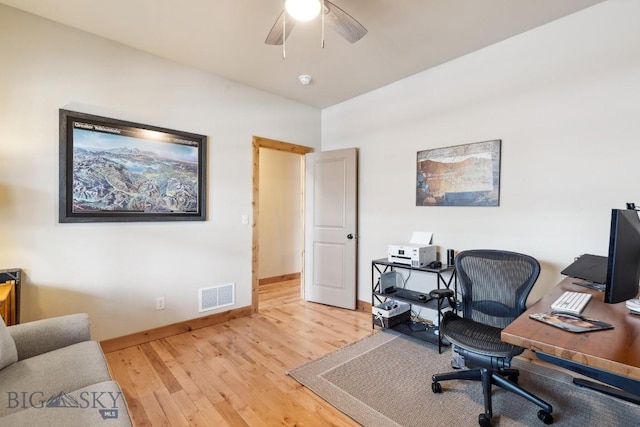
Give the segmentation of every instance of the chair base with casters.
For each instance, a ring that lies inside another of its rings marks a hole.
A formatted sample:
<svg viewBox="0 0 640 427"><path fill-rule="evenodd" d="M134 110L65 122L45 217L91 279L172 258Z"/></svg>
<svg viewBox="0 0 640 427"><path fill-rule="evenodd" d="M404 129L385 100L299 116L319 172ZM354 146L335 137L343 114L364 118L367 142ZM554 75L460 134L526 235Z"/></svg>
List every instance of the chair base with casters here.
<svg viewBox="0 0 640 427"><path fill-rule="evenodd" d="M440 382L454 379L478 381L482 383L484 399L484 412L479 415L478 420L480 427L490 427L492 415L492 385L495 385L520 396L539 406L538 417L544 424L553 424L552 406L518 385L519 371L510 367L512 357L506 356L497 357L493 355L486 355L468 351L458 346L455 337L452 341L455 347L455 351L463 357L467 369L461 369L447 373L432 375L432 390L435 394L444 392ZM520 348L501 342L499 338L500 329L484 325L475 324L448 311L443 320L443 328L448 321L450 330L453 322L458 322L461 328L475 328L475 332L481 336L480 341L493 344L492 352L496 352L496 346L503 346L506 354L513 353L518 354L522 352Z"/></svg>

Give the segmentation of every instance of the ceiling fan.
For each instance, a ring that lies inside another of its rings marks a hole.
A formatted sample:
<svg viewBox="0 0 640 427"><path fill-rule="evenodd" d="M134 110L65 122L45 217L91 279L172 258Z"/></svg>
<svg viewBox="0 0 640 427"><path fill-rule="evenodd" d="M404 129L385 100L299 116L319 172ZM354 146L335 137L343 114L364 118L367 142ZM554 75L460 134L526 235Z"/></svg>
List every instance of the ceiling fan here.
<svg viewBox="0 0 640 427"><path fill-rule="evenodd" d="M351 43L355 43L367 34L368 30L355 19L333 3L327 0L307 0L302 3L310 3L311 8L315 7L317 11L313 16L298 18L301 20L309 20L314 18L323 9L322 13L323 23L323 34L324 32L324 20L342 37ZM290 5L298 2L291 0L285 1L285 9L279 16L270 31L265 41L266 44L273 45L282 45L291 32L296 22L295 13L290 9Z"/></svg>

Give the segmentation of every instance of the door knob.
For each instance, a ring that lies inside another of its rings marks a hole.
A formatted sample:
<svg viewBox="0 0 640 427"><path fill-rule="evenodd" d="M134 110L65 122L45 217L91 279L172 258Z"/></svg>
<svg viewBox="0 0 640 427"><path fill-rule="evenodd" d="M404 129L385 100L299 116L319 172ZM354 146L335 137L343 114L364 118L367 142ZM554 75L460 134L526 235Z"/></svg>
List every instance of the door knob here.
<svg viewBox="0 0 640 427"><path fill-rule="evenodd" d="M348 240L349 239L353 239L354 235L353 237L353 233L352 235L351 233L347 235Z"/></svg>

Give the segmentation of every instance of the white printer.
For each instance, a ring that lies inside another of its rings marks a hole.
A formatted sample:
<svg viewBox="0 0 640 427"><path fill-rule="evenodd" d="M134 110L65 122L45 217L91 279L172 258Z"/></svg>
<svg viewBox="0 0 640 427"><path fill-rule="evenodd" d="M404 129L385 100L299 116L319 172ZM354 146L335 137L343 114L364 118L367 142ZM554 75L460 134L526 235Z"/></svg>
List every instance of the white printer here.
<svg viewBox="0 0 640 427"><path fill-rule="evenodd" d="M430 232L414 232L410 243L404 244L392 244L388 245L388 261L413 267L425 267L431 262L437 260L436 246L430 244L432 235Z"/></svg>

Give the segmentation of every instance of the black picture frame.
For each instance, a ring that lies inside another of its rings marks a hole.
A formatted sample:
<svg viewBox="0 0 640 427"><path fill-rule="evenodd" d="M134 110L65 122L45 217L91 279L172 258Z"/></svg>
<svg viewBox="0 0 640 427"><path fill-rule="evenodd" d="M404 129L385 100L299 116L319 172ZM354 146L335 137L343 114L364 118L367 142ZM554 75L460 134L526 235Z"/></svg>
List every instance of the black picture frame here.
<svg viewBox="0 0 640 427"><path fill-rule="evenodd" d="M206 216L207 136L61 109L59 113L59 223L98 222L176 221L206 221Z"/></svg>

